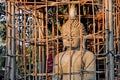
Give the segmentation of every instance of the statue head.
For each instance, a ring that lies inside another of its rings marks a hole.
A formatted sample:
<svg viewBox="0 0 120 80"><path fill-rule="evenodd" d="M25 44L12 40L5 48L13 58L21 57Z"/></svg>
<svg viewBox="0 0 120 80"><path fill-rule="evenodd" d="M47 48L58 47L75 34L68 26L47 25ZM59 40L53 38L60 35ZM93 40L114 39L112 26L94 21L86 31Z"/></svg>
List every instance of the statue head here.
<svg viewBox="0 0 120 80"><path fill-rule="evenodd" d="M78 20L69 20L62 26L62 30L63 42L64 47L78 48L80 45L80 34L83 34L81 33L81 29L82 29L80 24Z"/></svg>
<svg viewBox="0 0 120 80"><path fill-rule="evenodd" d="M77 13L75 6L75 4L71 4L70 6L69 15L70 17L64 25L63 23L62 29L63 43L64 47L70 47L74 49L75 48L79 48L80 46L81 44L82 46L82 36L84 33L84 28L83 24L79 22L80 21L76 19Z"/></svg>

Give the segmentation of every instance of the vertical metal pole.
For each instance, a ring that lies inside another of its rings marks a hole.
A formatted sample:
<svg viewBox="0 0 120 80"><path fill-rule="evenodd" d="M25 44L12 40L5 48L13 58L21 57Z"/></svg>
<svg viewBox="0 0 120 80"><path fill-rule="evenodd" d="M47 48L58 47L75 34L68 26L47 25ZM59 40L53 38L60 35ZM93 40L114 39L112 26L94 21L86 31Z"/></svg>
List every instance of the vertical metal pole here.
<svg viewBox="0 0 120 80"><path fill-rule="evenodd" d="M10 80L15 80L15 32L14 19L15 19L14 16L15 10L14 3L11 3L11 7L12 11L11 10L12 14L12 40L11 49L12 47L11 52L11 64L10 69L11 67L10 74Z"/></svg>
<svg viewBox="0 0 120 80"><path fill-rule="evenodd" d="M114 80L114 56L111 54L114 54L114 39L113 30L113 26L112 13L112 0L109 0L109 51L110 51L109 55L110 61L110 66L109 64L110 68L110 76L109 74L110 79L108 80Z"/></svg>
<svg viewBox="0 0 120 80"><path fill-rule="evenodd" d="M93 30L95 35L96 30L95 27L95 14L94 16L95 12L95 8L94 10L95 5L94 4L94 0L92 0L92 5L93 17ZM94 35L94 54L96 54L96 36ZM96 80L96 64L95 64L94 69L95 74L93 75L95 76L94 79ZM96 56L94 57L95 59L95 63L96 63Z"/></svg>
<svg viewBox="0 0 120 80"><path fill-rule="evenodd" d="M23 42L22 48L23 52L23 56L24 64L24 80L26 80L27 75L25 74L27 74L26 71L26 43L25 45L26 41L25 42L26 38L26 33L25 35L26 31L26 28L25 30L26 26L26 11L24 10L23 13L23 24L24 28L23 26L23 32L22 30L23 36L22 37L24 41ZM24 4L24 9L26 8L26 0L24 0L23 6Z"/></svg>
<svg viewBox="0 0 120 80"><path fill-rule="evenodd" d="M39 46L39 63L38 64L39 68L38 66L39 72L40 73L42 73L42 67L41 69L42 66L42 61L41 60L42 56L41 58L42 54L42 51L41 53L42 49L43 46ZM42 25L42 21L43 20L39 19L39 23L40 21L39 26L39 41L42 41L40 40L44 37L40 35L42 35L42 29L40 28L44 27ZM42 17L42 12L39 12L39 15L41 19ZM43 77L39 76L39 80L43 79L41 78Z"/></svg>
<svg viewBox="0 0 120 80"><path fill-rule="evenodd" d="M35 41L34 39L35 45L34 44L35 51L34 49L35 57L35 80L37 80L37 45L36 44L37 40L36 42L37 36L37 32L36 28L37 30L37 26L38 25L34 24L35 30L35 34L34 32L35 36ZM34 13L34 16L36 13L36 7L33 13ZM35 17L35 24L37 19L36 16ZM36 5L36 4L35 3L35 5ZM34 5L34 7L35 7L35 6Z"/></svg>
<svg viewBox="0 0 120 80"><path fill-rule="evenodd" d="M105 0L105 23L106 35L106 53L108 53L109 49L109 34L108 21L108 0ZM109 80L109 74L108 76L109 72L109 65L108 54L106 57L106 80Z"/></svg>
<svg viewBox="0 0 120 80"><path fill-rule="evenodd" d="M58 23L58 5L57 3L56 10L56 19L57 23L56 21L57 25L57 34L54 34L58 37L59 36L58 33L58 26L59 28ZM59 46L58 39L56 41L56 48L57 46L56 50L57 48L56 54L58 55L59 53ZM58 56L57 61L59 61L59 56ZM62 75L58 74L56 75L59 76L60 76ZM57 66L58 70L59 70L58 66L60 65ZM57 63L59 64L60 62ZM57 80L58 80L58 77L57 78ZM55 0L57 1L59 0Z"/></svg>
<svg viewBox="0 0 120 80"><path fill-rule="evenodd" d="M119 24L120 20L120 14L116 14L119 15L116 17L118 17L117 21L118 25L118 53L116 54L120 54L120 22ZM119 56L118 63L118 76L120 76L120 58ZM118 0L117 2L119 6L120 7L120 1ZM120 8L119 9L118 7L118 12L116 13L120 13Z"/></svg>
<svg viewBox="0 0 120 80"><path fill-rule="evenodd" d="M49 53L48 48L48 0L46 0L46 25L45 29L46 33L46 80L48 79L48 71L47 73L48 67L48 51Z"/></svg>
<svg viewBox="0 0 120 80"><path fill-rule="evenodd" d="M46 57L45 59L46 54L45 56L46 51L45 47L47 46L45 44L47 43L42 43L45 45L41 47L41 63L42 61L41 65L42 63L41 70L42 68L41 72L44 73L45 71L45 67L46 63L45 65L46 61L45 63ZM44 18L45 18L44 11L46 10L42 10L43 12L41 17L42 19L42 31L45 33ZM45 34L43 34L42 38L40 39L44 39ZM42 80L44 77L45 76L42 76Z"/></svg>

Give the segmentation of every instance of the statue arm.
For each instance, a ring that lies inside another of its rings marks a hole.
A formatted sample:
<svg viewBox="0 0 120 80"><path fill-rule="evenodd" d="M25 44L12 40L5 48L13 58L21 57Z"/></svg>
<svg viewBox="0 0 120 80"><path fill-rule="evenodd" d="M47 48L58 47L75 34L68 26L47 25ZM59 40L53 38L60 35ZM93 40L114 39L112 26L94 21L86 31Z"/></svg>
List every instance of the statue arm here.
<svg viewBox="0 0 120 80"><path fill-rule="evenodd" d="M88 52L85 53L84 60L85 63L84 70L86 70L85 74L84 72L84 80L94 80L95 79L94 76L94 72L93 72L95 69L95 65L94 54L93 53L88 51Z"/></svg>

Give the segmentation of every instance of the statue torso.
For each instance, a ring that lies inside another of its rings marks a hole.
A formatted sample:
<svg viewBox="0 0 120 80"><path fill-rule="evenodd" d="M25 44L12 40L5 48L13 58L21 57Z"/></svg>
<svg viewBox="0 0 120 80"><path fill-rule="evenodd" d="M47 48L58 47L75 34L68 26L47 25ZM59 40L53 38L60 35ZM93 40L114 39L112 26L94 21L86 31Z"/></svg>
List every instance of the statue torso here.
<svg viewBox="0 0 120 80"><path fill-rule="evenodd" d="M81 66L82 63L82 59L81 61L82 57L82 52L77 50L70 50L72 51L67 51L60 53L59 58L59 65L61 72L61 74L66 74L63 76L63 80L69 80L70 78L71 77L71 80L81 80L80 72L82 64ZM70 76L70 71L72 75Z"/></svg>

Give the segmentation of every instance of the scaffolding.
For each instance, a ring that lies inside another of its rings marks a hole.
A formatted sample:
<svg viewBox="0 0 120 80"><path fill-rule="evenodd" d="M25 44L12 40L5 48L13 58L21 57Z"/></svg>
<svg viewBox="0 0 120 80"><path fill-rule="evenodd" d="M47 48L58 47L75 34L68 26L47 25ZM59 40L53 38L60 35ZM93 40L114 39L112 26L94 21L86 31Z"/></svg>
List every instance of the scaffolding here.
<svg viewBox="0 0 120 80"><path fill-rule="evenodd" d="M52 76L56 75L55 74L53 69L54 63L54 59L55 55L60 53L63 49L62 39L61 32L61 27L66 21L69 17L69 14L70 4L75 4L77 8L77 14L78 12L77 19L83 23L86 30L87 35L83 37L86 39L86 43L85 48L93 52L95 55L96 66L95 69L95 80L119 80L120 78L120 0L6 0L6 14L7 18L6 22L7 32L7 49L6 60L5 75L5 79L3 80L52 80Z"/></svg>

